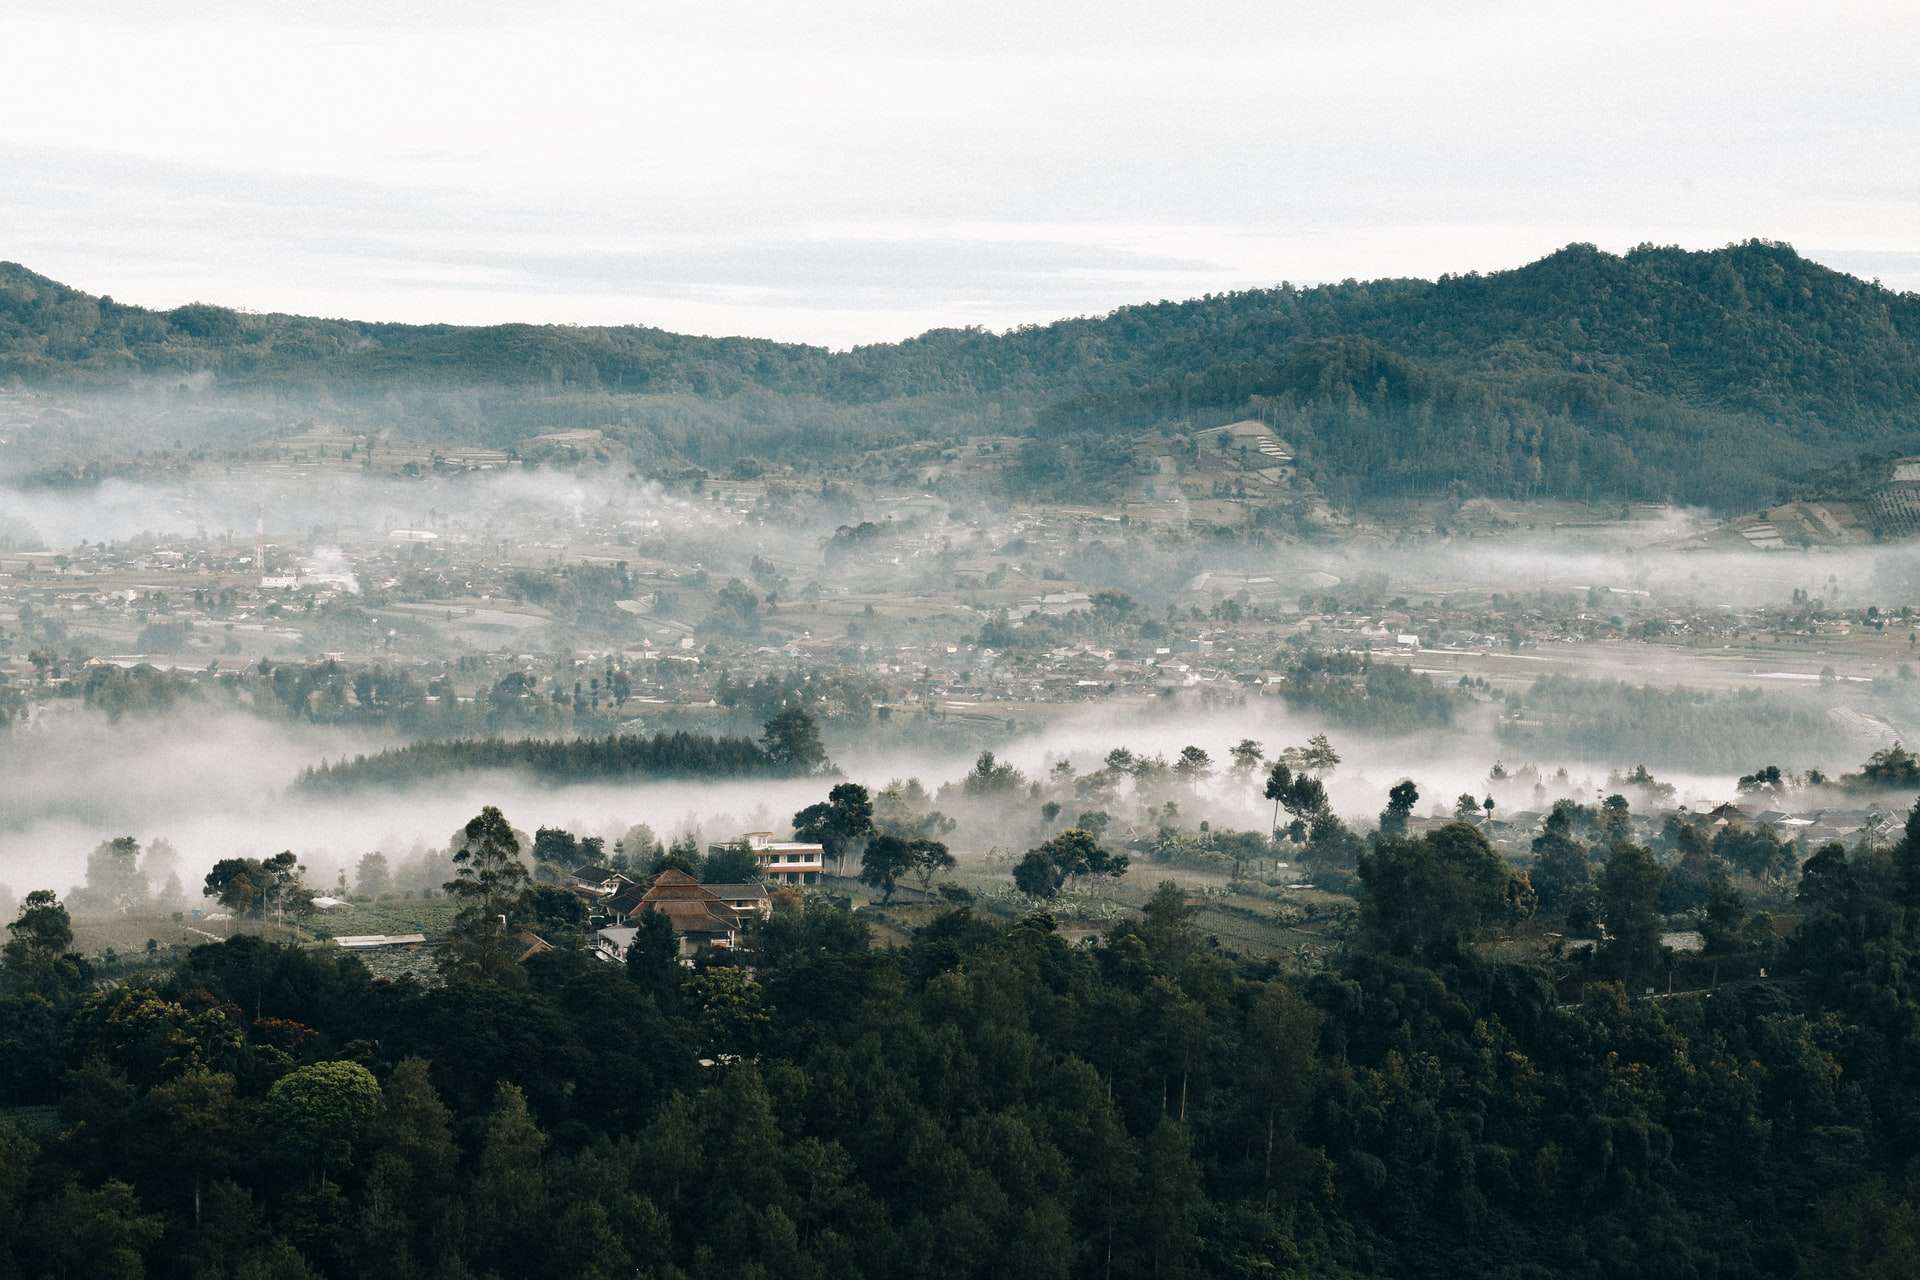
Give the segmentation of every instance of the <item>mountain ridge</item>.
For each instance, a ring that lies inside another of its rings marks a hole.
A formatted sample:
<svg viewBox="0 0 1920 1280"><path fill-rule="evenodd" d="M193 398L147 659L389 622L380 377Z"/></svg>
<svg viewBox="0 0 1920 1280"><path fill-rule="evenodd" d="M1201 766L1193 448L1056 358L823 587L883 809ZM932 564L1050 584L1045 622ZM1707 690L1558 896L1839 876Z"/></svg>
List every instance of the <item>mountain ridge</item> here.
<svg viewBox="0 0 1920 1280"><path fill-rule="evenodd" d="M1093 454L1101 437L1170 422L1206 425L1256 411L1297 445L1304 465L1339 498L1436 491L1672 498L1721 506L1749 504L1791 489L1794 477L1857 453L1920 448L1920 299L1819 265L1776 242L1752 240L1711 251L1645 246L1617 255L1576 243L1511 271L1246 290L1155 302L1009 330L935 329L909 339L840 351L763 339L692 337L645 326L409 325L242 312L200 302L161 312L83 293L14 264L0 264L0 381L94 389L196 375L226 387L353 396L477 389L510 399L595 401L671 452L708 464L747 452L791 460L813 452L957 438L986 420L1029 441L1030 451ZM655 423L668 400L690 406L731 443L715 451Z"/></svg>

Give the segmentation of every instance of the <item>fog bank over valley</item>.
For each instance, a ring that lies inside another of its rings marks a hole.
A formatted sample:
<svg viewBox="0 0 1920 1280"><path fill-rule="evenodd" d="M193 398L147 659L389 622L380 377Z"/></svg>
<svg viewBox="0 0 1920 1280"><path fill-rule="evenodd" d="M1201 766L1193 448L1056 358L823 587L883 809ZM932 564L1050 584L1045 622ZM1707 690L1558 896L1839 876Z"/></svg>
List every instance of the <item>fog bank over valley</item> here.
<svg viewBox="0 0 1920 1280"><path fill-rule="evenodd" d="M200 708L117 721L79 709L0 737L0 768L9 798L0 819L0 885L79 884L90 848L113 837L164 838L178 853L190 890L213 861L293 850L308 865L310 882L324 888L368 851L382 851L397 863L444 851L457 830L485 805L499 806L522 831L553 825L614 844L635 824L646 824L663 841L690 834L704 847L758 829L786 838L795 812L821 799L838 778L726 780L655 779L551 785L512 771L461 772L410 785L368 786L344 795L303 790L295 780L309 766L393 747L402 740L393 734L266 719L251 714ZM1229 747L1249 737L1275 753L1325 732L1343 758L1324 778L1333 810L1361 829L1371 826L1391 787L1411 777L1424 797L1419 812L1450 811L1456 795L1495 796L1503 813L1567 799L1589 804L1616 789L1633 762L1572 755L1516 756L1498 745L1491 709L1474 709L1450 727L1390 736L1345 729L1291 711L1277 699L1208 710L1187 700L1148 706L1096 706L1074 711L993 745L994 756L1027 778L1015 794L975 800L959 788L978 756L975 746L887 745L841 734L829 738L842 775L877 792L891 783L917 778L930 793L951 787L935 804L959 822L947 842L965 863L1041 837L1040 802L1023 794L1064 761L1078 774L1096 773L1115 747L1166 763L1198 744L1217 762L1212 776L1192 786L1160 781L1157 804L1171 800L1180 814L1166 822L1265 831L1273 806L1259 794L1263 776L1229 774ZM1705 809L1737 796L1733 774L1659 769L1660 805ZM1122 782L1116 792L1086 804L1121 811L1146 801L1141 784ZM1489 781L1489 772L1502 761L1509 771L1533 765L1538 781ZM1795 809L1837 802L1816 790L1792 802ZM1852 757L1825 762L1833 774L1857 762ZM1654 798L1626 787L1640 807Z"/></svg>
<svg viewBox="0 0 1920 1280"><path fill-rule="evenodd" d="M752 828L786 834L793 814L822 797L827 780L536 779L510 770L393 780L340 797L294 786L303 769L432 739L561 738L667 730L752 736L782 706L809 710L846 777L875 789L914 776L956 822L948 841L963 860L997 856L1104 805L1127 811L1115 839L1200 824L1264 833L1274 816L1257 773L1228 774L1228 749L1249 738L1271 755L1326 733L1344 758L1322 778L1333 810L1365 830L1402 779L1420 786L1423 814L1469 793L1524 814L1565 798L1591 805L1638 764L1661 780L1634 803L1712 807L1762 765L1837 775L1920 728L1912 622L1897 601L1920 567L1913 543L1755 550L1740 529L1698 508L1439 503L1394 527L1384 511L1299 538L1223 538L1202 529L1199 501L1112 515L944 486L901 489L742 471L732 477L430 457L419 473L361 439L346 442L168 475L14 487L0 505L16 659L0 703L15 727L0 739L9 802L0 821L0 883L72 883L101 839L165 836L191 867L292 848L322 881L366 852L438 850L481 805L498 804L523 831L556 824L614 841L632 824L713 843ZM1198 745L1213 764L1175 788L1147 774L1066 795L1054 766L1093 773L1116 747L1169 762ZM1022 772L1024 792L984 801L959 789L983 749ZM1042 781L1064 816L1040 820Z"/></svg>
<svg viewBox="0 0 1920 1280"><path fill-rule="evenodd" d="M0 13L0 1086L0 1278L479 1279L1206 1280L1765 1280L1913 1276L1920 1239L1920 305L1920 185L1883 173L1920 138L1920 6L1190 4L436 4L16 0Z"/></svg>

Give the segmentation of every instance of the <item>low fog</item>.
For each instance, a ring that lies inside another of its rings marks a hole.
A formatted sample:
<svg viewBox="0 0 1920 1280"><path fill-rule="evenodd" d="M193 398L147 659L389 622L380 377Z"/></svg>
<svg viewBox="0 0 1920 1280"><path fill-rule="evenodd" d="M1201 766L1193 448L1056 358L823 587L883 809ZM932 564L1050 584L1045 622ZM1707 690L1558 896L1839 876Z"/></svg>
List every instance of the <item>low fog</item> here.
<svg viewBox="0 0 1920 1280"><path fill-rule="evenodd" d="M1368 573L1386 573L1392 594L1507 593L1584 591L1594 587L1666 601L1737 607L1785 603L1797 588L1832 605L1901 604L1910 594L1906 586L1920 576L1920 547L1909 545L1822 547L1765 552L1702 545L1696 537L1661 538L1673 526L1657 523L1646 540L1621 546L1622 531L1543 533L1399 546L1387 549L1343 548L1327 556L1325 568L1353 577Z"/></svg>
<svg viewBox="0 0 1920 1280"><path fill-rule="evenodd" d="M640 530L668 520L682 536L732 525L708 504L669 494L658 485L607 471L578 475L559 471L512 469L406 478L286 464L223 475L204 475L171 483L110 478L93 485L0 487L0 533L21 549L64 551L86 542L123 542L143 537L251 540L260 525L270 538L305 537L317 530L383 536L392 529L433 529L485 538L519 519L567 529L598 515L634 520Z"/></svg>
<svg viewBox="0 0 1920 1280"><path fill-rule="evenodd" d="M722 481L695 495L610 468L580 471L519 468L410 477L274 462L219 474L210 467L176 481L109 479L88 485L0 485L0 548L63 553L83 544L191 538L247 546L260 526L274 544L295 543L324 562L336 543L384 539L394 529L418 529L487 546L592 528L599 537L639 548L653 542L714 565L741 563L756 552L815 564L820 541L847 520L889 520L895 509L883 502L831 508L809 500L781 508L776 528L746 528ZM1478 535L1400 535L1390 544L1373 537L1270 545L1224 543L1138 526L1058 549L1067 570L1115 577L1089 585L1125 588L1157 608L1178 594L1196 572L1248 575L1296 592L1336 589L1389 599L1603 590L1633 601L1737 607L1785 603L1797 589L1832 606L1899 605L1920 581L1920 545L1792 548L1760 553L1712 537L1719 525L1703 512L1663 509L1642 519L1606 525L1507 525ZM1017 513L971 499L942 500L926 494L931 531L958 551L1040 564L1048 555L1021 542Z"/></svg>
<svg viewBox="0 0 1920 1280"><path fill-rule="evenodd" d="M331 885L335 869L374 849L397 855L446 845L452 834L487 803L500 806L520 829L557 825L614 839L634 823L648 822L663 838L688 831L721 840L740 830L774 825L818 797L819 784L805 780L601 785L548 788L511 775L463 774L404 791L378 790L348 796L310 796L293 786L300 770L319 761L393 745L388 739L266 720L243 713L193 712L152 720L112 722L86 713L57 717L0 739L0 774L8 778L9 802L0 818L0 884L66 889L83 877L85 853L101 840L132 833L143 843L164 836L178 851L190 894L207 867L220 858L295 850L309 866L309 883Z"/></svg>
<svg viewBox="0 0 1920 1280"><path fill-rule="evenodd" d="M1497 529L1494 533L1342 542L1226 543L1139 524L1036 534L1004 503L907 495L914 508L804 501L754 523L726 484L680 491L609 469L587 474L515 468L415 479L278 463L191 479L0 490L0 545L57 552L91 542L173 537L251 542L255 525L302 548L291 561L357 588L347 546L386 542L390 530L429 530L493 559L672 546L677 564L741 565L760 551L845 586L855 575L882 578L913 608L939 593L954 603L952 631L933 642L968 644L985 617L954 570L959 555L1021 567L1023 592L1124 587L1154 616L1185 610L1204 627L1199 583L1215 572L1262 584L1250 594L1291 612L1294 594L1334 593L1378 619L1394 599L1603 592L1601 609L1640 618L1668 605L1786 606L1798 590L1831 606L1897 605L1920 574L1920 550L1908 545L1758 552L1729 548L1702 514L1669 510L1623 525ZM498 804L523 831L551 824L612 841L642 822L664 840L689 833L705 844L752 829L786 830L792 813L824 796L828 780L667 782L547 787L517 776L461 775L414 788L311 797L292 787L302 768L396 744L391 736L203 708L113 722L72 705L0 735L0 885L66 889L82 877L86 851L109 837L164 838L179 850L190 889L214 860L293 849L318 886L371 850L399 857L439 847L484 804ZM1488 772L1504 754L1492 706L1465 702L1450 729L1393 737L1369 737L1290 710L1280 698L1256 696L1204 706L1189 698L1092 704L995 743L996 753L1037 780L1063 759L1085 773L1116 747L1172 759L1189 744L1212 753L1215 776L1176 797L1181 820L1265 831L1272 815L1255 779L1232 780L1226 752L1243 737L1261 741L1270 756L1326 732L1345 759L1327 781L1337 811L1368 826L1397 780L1417 781L1423 814L1463 793L1493 794L1507 812L1565 796L1591 802L1639 758L1507 758L1553 780L1547 789L1490 786ZM873 788L917 776L931 793L966 774L980 746L956 733L950 747L901 749L899 726L877 725L869 738L830 722L825 728L843 773ZM1700 677L1716 651L1679 645L1583 652L1579 674L1669 685ZM1035 837L1034 803L970 807L949 796L934 803L961 823L950 843L963 859ZM838 522L895 511L919 532L918 549L833 561L821 547ZM1647 759L1684 804L1711 804L1733 797L1734 774L1671 773ZM1860 751L1819 763L1833 774L1854 767L1890 730L1885 720L1838 710L1859 724ZM1755 743L1752 763L1804 767L1789 744ZM1733 673L1744 680L1818 681L1807 671ZM1453 674L1420 653L1410 664L1449 683ZM750 633L742 651L766 656L776 651ZM894 674L911 682L915 660L895 658ZM1866 685L1868 676L1840 674L1837 688Z"/></svg>
<svg viewBox="0 0 1920 1280"><path fill-rule="evenodd" d="M83 879L86 853L102 840L131 834L144 844L163 837L177 849L191 900L206 869L219 858L294 850L308 867L308 883L324 888L363 854L378 849L399 861L445 847L453 833L484 805L499 805L519 830L555 825L613 843L633 824L645 823L664 841L690 832L704 845L760 828L785 833L796 810L823 798L833 779L650 781L547 786L514 774L458 773L415 787L310 795L292 785L306 766L392 745L387 737L262 719L242 713L195 710L154 719L113 722L86 712L52 717L0 738L0 776L7 779L8 804L0 812L0 882L18 892L45 886L63 892ZM1190 743L1210 752L1217 772L1199 788L1173 791L1181 821L1264 831L1272 816L1258 777L1240 781L1229 776L1227 750L1242 738L1256 738L1271 755L1327 732L1344 759L1327 780L1333 807L1352 823L1369 826L1393 783L1410 776L1420 785L1422 814L1464 792L1497 795L1505 812L1533 806L1532 786L1489 787L1488 775L1499 754L1488 724L1467 721L1447 730L1394 738L1368 737L1291 713L1275 698L1231 708L1094 706L1007 741L995 754L1037 781L1061 759L1088 773L1116 746L1173 760ZM842 773L876 791L891 781L915 776L933 793L974 765L975 747L910 751L855 741L834 746ZM952 794L934 805L960 821L948 843L966 861L1038 836L1037 804L1020 799L976 805ZM1543 778L1564 766L1569 779L1547 787L1547 797L1592 801L1609 790L1606 774L1634 762L1536 759ZM1733 776L1658 774L1679 787L1678 803L1708 805L1734 797Z"/></svg>

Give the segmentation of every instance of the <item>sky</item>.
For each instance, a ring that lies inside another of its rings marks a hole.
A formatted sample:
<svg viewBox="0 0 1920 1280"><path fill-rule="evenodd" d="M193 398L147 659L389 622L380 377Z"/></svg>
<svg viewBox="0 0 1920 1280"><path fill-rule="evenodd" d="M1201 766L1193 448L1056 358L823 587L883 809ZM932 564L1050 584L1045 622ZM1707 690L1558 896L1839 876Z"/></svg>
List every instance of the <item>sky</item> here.
<svg viewBox="0 0 1920 1280"><path fill-rule="evenodd" d="M589 3L207 0L10 0L0 8L0 257L117 300L164 307L198 299L253 309L403 322L629 324L847 346L957 325L1009 326L1240 287L1511 268L1575 240L1618 251L1646 241L1708 248L1755 236L1788 241L1812 257L1895 288L1920 288L1920 4L1641 3L1141 0L807 0Z"/></svg>

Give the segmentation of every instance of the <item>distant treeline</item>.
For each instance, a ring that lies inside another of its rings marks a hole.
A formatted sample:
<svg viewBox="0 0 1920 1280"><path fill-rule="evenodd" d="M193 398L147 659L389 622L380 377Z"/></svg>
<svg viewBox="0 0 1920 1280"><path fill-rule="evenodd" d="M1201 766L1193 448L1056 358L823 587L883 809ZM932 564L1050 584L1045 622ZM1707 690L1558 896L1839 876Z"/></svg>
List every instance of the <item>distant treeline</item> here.
<svg viewBox="0 0 1920 1280"><path fill-rule="evenodd" d="M1435 684L1430 678L1393 663L1375 663L1370 656L1341 651L1312 650L1297 656L1290 666L1282 697L1296 710L1318 714L1343 727L1386 733L1399 733L1448 726L1461 694Z"/></svg>
<svg viewBox="0 0 1920 1280"><path fill-rule="evenodd" d="M1757 754L1777 756L1782 764L1804 766L1845 756L1858 742L1811 698L1749 690L1716 692L1549 675L1538 681L1527 694L1509 696L1507 708L1519 718L1502 722L1502 742L1540 753L1572 752L1596 760L1644 759L1649 764L1714 772L1750 769Z"/></svg>
<svg viewBox="0 0 1920 1280"><path fill-rule="evenodd" d="M677 732L648 735L611 735L597 738L463 739L423 741L308 769L302 773L298 785L313 791L342 791L371 786L401 786L451 773L496 770L514 770L548 781L589 781L645 776L723 778L784 775L796 770L782 763L752 739L735 736L711 736Z"/></svg>

